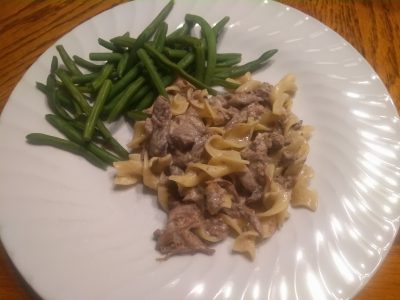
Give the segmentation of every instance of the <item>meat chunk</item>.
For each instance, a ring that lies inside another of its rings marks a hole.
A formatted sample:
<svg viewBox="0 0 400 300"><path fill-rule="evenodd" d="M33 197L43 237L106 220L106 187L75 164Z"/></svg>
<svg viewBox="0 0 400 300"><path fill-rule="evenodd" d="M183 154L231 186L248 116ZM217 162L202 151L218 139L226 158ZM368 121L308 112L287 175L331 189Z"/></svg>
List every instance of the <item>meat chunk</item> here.
<svg viewBox="0 0 400 300"><path fill-rule="evenodd" d="M276 130L271 133L270 132L269 138L271 142L271 145L269 151L271 152L276 151L282 148L285 144L285 138L282 133L277 130Z"/></svg>
<svg viewBox="0 0 400 300"><path fill-rule="evenodd" d="M214 119L213 118L214 124L214 125L219 126L220 126L224 125L236 115L240 112L237 108L228 105L226 100L224 96L218 95L219 96L214 96L208 99L208 103L212 108L216 115Z"/></svg>
<svg viewBox="0 0 400 300"><path fill-rule="evenodd" d="M185 254L192 254L200 252L209 255L211 255L216 251L205 246L201 239L189 230L182 231L172 230L170 227L165 230L156 230L154 233L154 238L157 240L156 249L166 256L166 258L174 255Z"/></svg>
<svg viewBox="0 0 400 300"><path fill-rule="evenodd" d="M262 83L260 86L253 90L253 93L258 96L262 98L264 101L269 102L270 102L270 97L273 86L271 84L267 83Z"/></svg>
<svg viewBox="0 0 400 300"><path fill-rule="evenodd" d="M201 227L203 219L199 210L195 205L178 205L169 211L167 226L165 230L156 230L154 233L154 237L157 241L156 245L156 249L168 257L172 255L181 254L193 253L201 252L210 255L214 253L214 250L207 247L191 230Z"/></svg>
<svg viewBox="0 0 400 300"><path fill-rule="evenodd" d="M242 108L252 103L261 102L263 102L263 98L252 92L243 92L241 93L236 93L227 95L226 97L228 101L229 105L239 108Z"/></svg>
<svg viewBox="0 0 400 300"><path fill-rule="evenodd" d="M222 207L222 206L224 202L224 196L228 194L227 193L217 182L213 181L207 183L206 190L206 207L208 211L211 215L214 215L218 213Z"/></svg>
<svg viewBox="0 0 400 300"><path fill-rule="evenodd" d="M268 150L271 146L271 141L269 138L269 133L258 133L255 138L250 144L248 147L243 150L242 150L241 154L243 158L249 160L250 162L259 161L264 162L268 161Z"/></svg>
<svg viewBox="0 0 400 300"><path fill-rule="evenodd" d="M204 189L200 186L195 186L197 187L186 188L182 189L182 192L181 192L183 199L182 197L182 201L187 202L191 202L196 203L202 201L205 197L205 193Z"/></svg>
<svg viewBox="0 0 400 300"><path fill-rule="evenodd" d="M257 119L265 112L265 108L262 104L258 103L252 103L246 107L247 115L248 118Z"/></svg>
<svg viewBox="0 0 400 300"><path fill-rule="evenodd" d="M261 237L262 233L262 226L260 221L256 215L254 210L248 207L243 203L245 199L240 203L233 203L232 207L230 208L224 208L224 212L230 216L234 218L244 218L255 231L260 234Z"/></svg>
<svg viewBox="0 0 400 300"><path fill-rule="evenodd" d="M258 201L262 198L263 191L262 182L261 183L258 181L262 181L265 176L263 168L260 170L260 174L257 174L258 169L254 170L248 168L243 172L239 173L237 177L241 185L245 191L246 199L246 204L254 203Z"/></svg>
<svg viewBox="0 0 400 300"><path fill-rule="evenodd" d="M245 109L244 109L240 111L237 109L233 107L230 108L238 111L236 112L238 113L234 113L231 119L228 121L226 125L225 124L226 129L232 128L233 126L234 125L238 123L243 123L247 121L248 117L248 111Z"/></svg>
<svg viewBox="0 0 400 300"><path fill-rule="evenodd" d="M173 148L177 148L181 151L185 151L190 150L193 146L196 140L205 134L206 130L205 126L203 122L200 118L195 110L190 107L185 114L175 117L170 126L169 135L169 143Z"/></svg>
<svg viewBox="0 0 400 300"><path fill-rule="evenodd" d="M245 171L238 173L238 178L241 185L246 191L250 193L256 189L258 185L258 184L254 176L251 171L247 168L246 167Z"/></svg>
<svg viewBox="0 0 400 300"><path fill-rule="evenodd" d="M221 217L213 217L206 219L203 224L203 227L206 232L220 240L224 239L228 236L229 230L228 226L224 222Z"/></svg>
<svg viewBox="0 0 400 300"><path fill-rule="evenodd" d="M168 143L167 143L170 124L172 115L170 109L170 107L166 99L160 96L156 100L153 105L151 120L151 125L149 124L145 125L146 130L151 130L151 134L148 147L149 157L157 156L163 156L167 154L168 147Z"/></svg>
<svg viewBox="0 0 400 300"><path fill-rule="evenodd" d="M186 167L188 163L193 162L199 162L204 152L204 145L208 139L210 134L206 134L196 139L195 138L194 144L191 149L185 152L186 151L181 151L178 149L174 149L173 152L173 160L176 165L182 168Z"/></svg>

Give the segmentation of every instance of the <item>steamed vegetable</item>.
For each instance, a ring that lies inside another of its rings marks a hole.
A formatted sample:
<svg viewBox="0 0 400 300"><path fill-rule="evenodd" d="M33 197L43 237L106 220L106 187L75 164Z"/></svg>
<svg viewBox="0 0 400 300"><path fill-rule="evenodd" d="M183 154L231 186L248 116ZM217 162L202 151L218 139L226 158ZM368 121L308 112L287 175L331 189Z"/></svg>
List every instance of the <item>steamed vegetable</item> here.
<svg viewBox="0 0 400 300"><path fill-rule="evenodd" d="M117 160L128 159L128 151L120 145L103 122L113 122L124 116L133 121L140 120L149 115L142 110L151 106L157 96L169 97L165 89L178 77L182 77L198 88L207 89L210 94L214 95L218 93L214 87L219 86L229 89L235 89L238 85L226 79L240 76L247 72L253 72L264 67L277 50L268 50L255 60L240 65L241 53L218 53L217 47L229 18L225 16L213 26L200 16L192 14L187 14L181 27L168 34L167 18L174 5L174 0L171 0L136 38L130 36L128 32L107 40L99 37L97 41L104 48L104 52L93 52L89 54L89 60L76 55L70 56L62 44L55 46L64 65L60 65L56 56L52 57L50 73L45 84L37 82L37 88L47 96L47 102L53 114L45 116L49 123L61 132L68 140L37 133L31 134L26 137L30 144L48 145L80 155L96 166L103 168ZM200 35L192 34L192 29L197 23L200 28Z"/></svg>

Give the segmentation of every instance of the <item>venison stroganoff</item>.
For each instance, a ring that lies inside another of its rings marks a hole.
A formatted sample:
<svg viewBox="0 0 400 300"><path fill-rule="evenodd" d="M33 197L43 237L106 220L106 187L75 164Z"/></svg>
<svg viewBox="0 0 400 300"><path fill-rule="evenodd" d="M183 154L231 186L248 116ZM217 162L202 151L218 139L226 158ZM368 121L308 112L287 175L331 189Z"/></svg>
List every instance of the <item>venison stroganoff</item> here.
<svg viewBox="0 0 400 300"><path fill-rule="evenodd" d="M148 111L149 117L144 121L137 121L134 126L134 137L128 146L133 150L128 160L113 163L116 170L115 185L132 185L140 182L157 193L159 205L169 216L164 228L155 230L156 249L166 258L179 254L192 254L200 252L211 255L215 250L210 246L231 236L235 238L233 250L255 258L256 244L270 237L284 222L289 216L288 205L306 207L313 211L317 208L316 193L308 188L313 172L305 163L309 149L308 141L311 135L312 128L303 124L290 109L297 89L294 76L289 74L275 85L254 80L249 73L233 81L241 85L235 91L214 96L208 95L207 91L197 89L181 78L167 88L169 99L160 96Z"/></svg>

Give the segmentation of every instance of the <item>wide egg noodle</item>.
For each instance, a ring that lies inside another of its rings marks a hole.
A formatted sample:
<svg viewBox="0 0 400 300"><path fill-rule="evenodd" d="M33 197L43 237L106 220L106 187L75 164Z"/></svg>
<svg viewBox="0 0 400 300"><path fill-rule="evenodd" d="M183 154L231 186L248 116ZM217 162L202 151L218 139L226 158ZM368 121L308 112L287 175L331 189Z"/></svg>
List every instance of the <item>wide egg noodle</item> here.
<svg viewBox="0 0 400 300"><path fill-rule="evenodd" d="M294 187L292 193L291 204L296 207L304 207L314 211L316 210L318 205L317 196L316 192L310 189L309 188L309 181L313 176L313 172L311 168L306 165L305 164Z"/></svg>
<svg viewBox="0 0 400 300"><path fill-rule="evenodd" d="M216 135L210 137L207 141L205 145L205 149L208 154L213 158L224 157L229 157L233 159L241 160L241 157L239 152L231 149L240 149L242 145L242 144L232 141L226 140L220 136Z"/></svg>
<svg viewBox="0 0 400 300"><path fill-rule="evenodd" d="M262 84L262 82L255 80L250 79L239 86L235 91L236 92L249 92L261 86Z"/></svg>
<svg viewBox="0 0 400 300"><path fill-rule="evenodd" d="M180 115L185 113L189 106L189 103L186 98L180 94L176 94L172 99L170 103L171 113L175 116Z"/></svg>
<svg viewBox="0 0 400 300"><path fill-rule="evenodd" d="M257 122L249 122L247 123L237 123L235 124L225 132L223 137L227 140L234 141L235 143L239 143L243 144L243 148L246 144L247 146L253 134L255 126L256 126Z"/></svg>
<svg viewBox="0 0 400 300"><path fill-rule="evenodd" d="M207 175L212 178L221 178L227 175L232 173L237 172L237 168L232 164L220 164L212 165L201 163L191 163L188 167L192 170L194 169L203 171Z"/></svg>
<svg viewBox="0 0 400 300"><path fill-rule="evenodd" d="M202 227L198 228L197 227L194 231L196 234L197 235L204 240L211 243L216 243L222 240L222 238L218 238L210 234Z"/></svg>
<svg viewBox="0 0 400 300"><path fill-rule="evenodd" d="M164 185L163 184L159 184L157 188L157 196L158 202L160 206L164 211L168 211L168 203L169 195L168 188Z"/></svg>
<svg viewBox="0 0 400 300"><path fill-rule="evenodd" d="M145 121L136 121L134 127L134 134L133 139L129 142L128 146L129 148L134 150L139 148L141 145L147 138L148 137L145 128Z"/></svg>
<svg viewBox="0 0 400 300"><path fill-rule="evenodd" d="M159 182L159 179L155 176L151 170L151 166L148 158L148 154L147 151L144 151L143 160L143 184L149 188L157 191L157 187Z"/></svg>
<svg viewBox="0 0 400 300"><path fill-rule="evenodd" d="M170 154L168 154L162 157L152 157L149 162L149 164L150 168L153 173L158 175L160 174L171 164L172 160L172 155Z"/></svg>
<svg viewBox="0 0 400 300"><path fill-rule="evenodd" d="M269 217L261 218L260 220L262 231L262 238L265 239L270 237L275 233L278 228L278 221L276 216L271 216Z"/></svg>
<svg viewBox="0 0 400 300"><path fill-rule="evenodd" d="M257 214L258 218L268 217L279 214L279 213L288 209L289 204L291 196L290 192L283 189L278 183L274 182L271 186L271 192L264 193L264 197L263 202L266 207L272 202L272 206L265 211Z"/></svg>
<svg viewBox="0 0 400 300"><path fill-rule="evenodd" d="M116 173L114 180L114 185L133 185L141 181L143 169L143 164L140 158L140 155L130 155L129 160L123 161L117 161L113 163Z"/></svg>
<svg viewBox="0 0 400 300"><path fill-rule="evenodd" d="M170 181L171 180L175 182L179 185L183 187L194 187L198 185L202 182L206 180L207 178L204 173L200 173L193 170L189 170L182 175L172 175L168 177Z"/></svg>
<svg viewBox="0 0 400 300"><path fill-rule="evenodd" d="M281 79L273 88L271 94L271 98L273 103L272 106L272 112L277 115L281 115L286 114L287 110L291 108L292 100L297 90L297 87L295 83L295 78L293 74L288 74Z"/></svg>
<svg viewBox="0 0 400 300"><path fill-rule="evenodd" d="M225 214L221 214L221 216L223 220L230 228L234 230L235 234L236 232L238 236L239 235L243 232L242 227L242 226L240 223L239 219L231 217L230 216Z"/></svg>
<svg viewBox="0 0 400 300"><path fill-rule="evenodd" d="M245 231L247 232L242 232L235 240L233 247L233 250L237 252L243 253L248 255L251 260L254 260L256 252L256 241L259 236L257 232L251 231Z"/></svg>

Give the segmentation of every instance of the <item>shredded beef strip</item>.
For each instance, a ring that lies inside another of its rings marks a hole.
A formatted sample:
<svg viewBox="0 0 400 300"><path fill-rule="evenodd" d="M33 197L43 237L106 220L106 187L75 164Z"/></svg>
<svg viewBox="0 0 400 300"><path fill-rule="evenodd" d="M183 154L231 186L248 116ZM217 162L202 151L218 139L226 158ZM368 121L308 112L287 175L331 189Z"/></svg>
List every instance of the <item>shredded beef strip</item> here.
<svg viewBox="0 0 400 300"><path fill-rule="evenodd" d="M170 130L168 140L170 147L179 149L181 151L186 151L192 148L196 140L198 139L206 133L206 128L203 122L197 112L193 108L189 108L186 113L175 117L172 121L170 125Z"/></svg>
<svg viewBox="0 0 400 300"><path fill-rule="evenodd" d="M215 217L207 218L203 223L203 227L205 231L209 233L210 235L215 237L221 240L225 239L228 236L229 232L229 228L222 219L222 218L217 216Z"/></svg>
<svg viewBox="0 0 400 300"><path fill-rule="evenodd" d="M155 101L153 105L152 114L150 121L148 121L144 128L151 131L151 134L148 147L148 152L150 157L157 156L165 156L168 152L168 143L167 143L170 125L172 116L169 104L165 98L160 95ZM151 125L147 124L151 121Z"/></svg>
<svg viewBox="0 0 400 300"><path fill-rule="evenodd" d="M207 182L207 183L205 191L206 195L206 207L208 212L212 215L214 215L218 213L222 208L223 201L223 197L227 194L226 190L221 187L217 182L213 181L212 181Z"/></svg>
<svg viewBox="0 0 400 300"><path fill-rule="evenodd" d="M156 249L168 257L173 255L182 254L192 254L200 252L210 255L214 253L214 250L209 248L202 242L200 238L191 231L193 229L200 228L203 223L203 219L199 210L195 205L189 204L191 205L178 205L169 211L166 229L162 230L157 230L153 233L156 240Z"/></svg>

